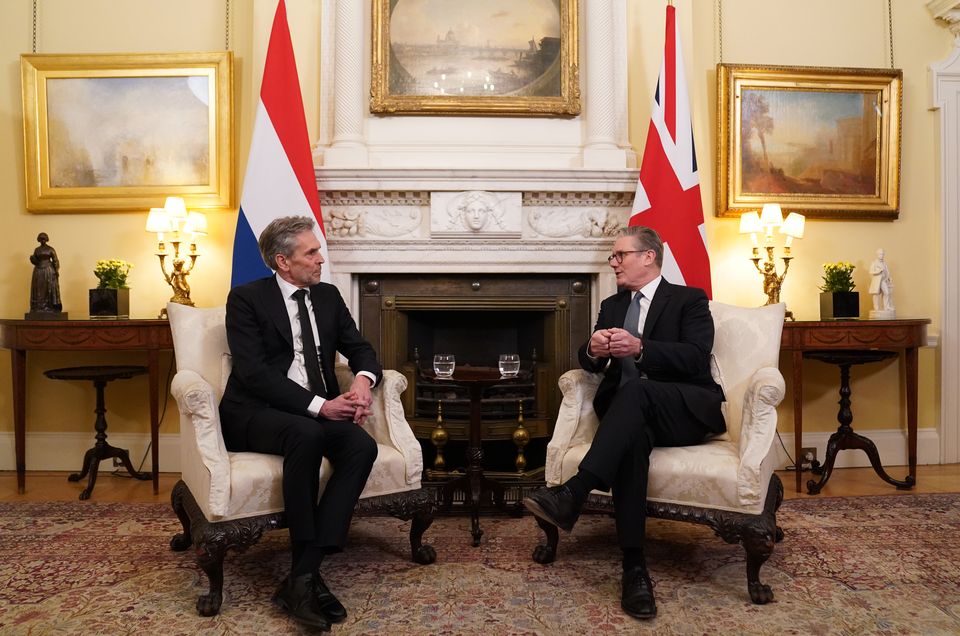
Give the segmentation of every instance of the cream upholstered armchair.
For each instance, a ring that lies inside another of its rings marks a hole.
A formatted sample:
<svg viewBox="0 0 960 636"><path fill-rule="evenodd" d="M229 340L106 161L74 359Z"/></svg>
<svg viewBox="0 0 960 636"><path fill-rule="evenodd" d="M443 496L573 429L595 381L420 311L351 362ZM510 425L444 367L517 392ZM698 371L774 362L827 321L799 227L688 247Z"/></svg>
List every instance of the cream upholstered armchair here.
<svg viewBox="0 0 960 636"><path fill-rule="evenodd" d="M221 432L218 405L232 367L225 329L225 307L202 309L171 303L167 307L174 343L177 370L171 389L180 411L181 480L174 487L171 498L174 509L183 526L183 533L173 536L171 547L179 552L194 544L197 561L210 580L210 591L197 599L197 610L204 617L218 613L222 601L223 563L227 550L243 551L258 541L264 531L286 527L281 485L282 457L250 452L227 452ZM406 379L396 371L384 370L382 383L373 391L373 413L363 426L378 443L378 455L357 507L357 514L383 514L411 520L410 538L413 561L424 565L435 561L435 549L422 543L422 535L432 522L434 504L426 491L421 490L422 450L405 419L399 396L406 387ZM339 365L336 370L340 386L349 386L353 377L348 367ZM326 458L321 466L321 493L332 470Z"/></svg>
<svg viewBox="0 0 960 636"><path fill-rule="evenodd" d="M648 516L710 525L725 542L742 544L746 550L748 591L753 603L767 603L774 597L770 587L759 582L759 569L772 553L775 542L783 538L775 517L782 500L783 486L775 473L777 408L784 395L784 380L777 367L785 305L779 304L755 308L742 308L710 301L710 307L716 329L711 364L714 379L722 386L727 400L723 406L728 431L699 446L654 449L651 456L648 485ZM560 484L573 476L590 445L599 423L591 403L602 376L579 370L565 372L559 381L563 396L554 432L547 448L545 475L548 486ZM556 527L537 519L548 540L534 550L534 560L543 564L555 560L559 536ZM613 512L610 493L592 492L585 506L584 511Z"/></svg>

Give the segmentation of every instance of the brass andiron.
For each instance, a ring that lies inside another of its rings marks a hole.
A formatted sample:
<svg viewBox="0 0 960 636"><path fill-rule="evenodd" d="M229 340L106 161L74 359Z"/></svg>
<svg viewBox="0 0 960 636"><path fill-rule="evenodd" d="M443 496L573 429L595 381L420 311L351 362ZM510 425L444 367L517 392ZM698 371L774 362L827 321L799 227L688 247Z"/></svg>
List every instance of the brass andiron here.
<svg viewBox="0 0 960 636"><path fill-rule="evenodd" d="M442 400L438 400L437 405L437 414L436 425L430 436L431 441L436 449L436 456L433 463L434 470L441 471L445 470L445 460L443 454L443 448L449 439L448 432L443 428L442 405Z"/></svg>
<svg viewBox="0 0 960 636"><path fill-rule="evenodd" d="M517 456L515 460L516 471L521 473L525 470L527 462L524 453L524 447L529 443L530 439L529 432L524 428L523 405L522 400L518 400L519 411L517 425L512 435L513 441L517 448Z"/></svg>

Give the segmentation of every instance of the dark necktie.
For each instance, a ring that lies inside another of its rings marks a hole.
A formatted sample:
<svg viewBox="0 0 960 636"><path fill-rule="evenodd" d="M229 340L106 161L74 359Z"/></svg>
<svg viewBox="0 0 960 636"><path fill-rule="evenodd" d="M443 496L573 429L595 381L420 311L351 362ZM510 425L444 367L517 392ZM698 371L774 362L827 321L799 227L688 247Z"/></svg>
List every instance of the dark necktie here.
<svg viewBox="0 0 960 636"><path fill-rule="evenodd" d="M640 302L643 297L642 293L637 292L630 304L625 317L623 328L636 337L640 337L638 326L640 315ZM621 373L620 386L622 386L632 379L639 377L639 373L636 367L635 360L632 356L627 356L619 359L621 366Z"/></svg>
<svg viewBox="0 0 960 636"><path fill-rule="evenodd" d="M319 356L319 350L314 338L310 315L305 302L306 290L300 289L293 294L298 306L298 318L300 323L302 347L308 382L312 391L321 397L326 396Z"/></svg>

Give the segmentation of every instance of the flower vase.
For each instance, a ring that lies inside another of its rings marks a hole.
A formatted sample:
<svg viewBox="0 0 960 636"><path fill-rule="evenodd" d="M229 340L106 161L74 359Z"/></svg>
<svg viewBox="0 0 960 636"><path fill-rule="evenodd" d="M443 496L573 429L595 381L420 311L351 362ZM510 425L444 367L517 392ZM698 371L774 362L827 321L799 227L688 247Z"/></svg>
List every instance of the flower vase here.
<svg viewBox="0 0 960 636"><path fill-rule="evenodd" d="M851 291L846 292L820 292L820 315L822 320L854 319L859 318L859 292Z"/></svg>
<svg viewBox="0 0 960 636"><path fill-rule="evenodd" d="M129 288L95 288L89 290L89 314L91 319L129 319Z"/></svg>

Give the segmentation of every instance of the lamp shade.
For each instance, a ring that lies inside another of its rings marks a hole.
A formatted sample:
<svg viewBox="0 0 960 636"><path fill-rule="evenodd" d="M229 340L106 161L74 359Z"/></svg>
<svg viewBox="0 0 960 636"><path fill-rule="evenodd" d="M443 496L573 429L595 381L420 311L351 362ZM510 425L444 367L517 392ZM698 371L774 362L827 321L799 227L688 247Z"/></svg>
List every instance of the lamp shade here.
<svg viewBox="0 0 960 636"><path fill-rule="evenodd" d="M762 226L766 228L773 227L777 227L783 225L783 216L780 204L776 203L768 203L763 206L760 216L760 222Z"/></svg>
<svg viewBox="0 0 960 636"><path fill-rule="evenodd" d="M172 219L176 222L185 220L188 215L185 203L182 197L171 196L166 198L164 208L171 219Z"/></svg>
<svg viewBox="0 0 960 636"><path fill-rule="evenodd" d="M801 214L794 212L787 216L779 230L779 233L788 235L790 237L799 239L803 238L805 225L805 217Z"/></svg>
<svg viewBox="0 0 960 636"><path fill-rule="evenodd" d="M195 235L206 235L207 231L207 220L204 214L200 212L191 211L188 215L186 223L183 228L183 231Z"/></svg>
<svg viewBox="0 0 960 636"><path fill-rule="evenodd" d="M760 215L756 212L744 212L740 217L739 234L755 234L761 232L763 228L760 221Z"/></svg>
<svg viewBox="0 0 960 636"><path fill-rule="evenodd" d="M165 208L151 208L146 222L145 231L153 233L161 233L173 231L172 223Z"/></svg>

